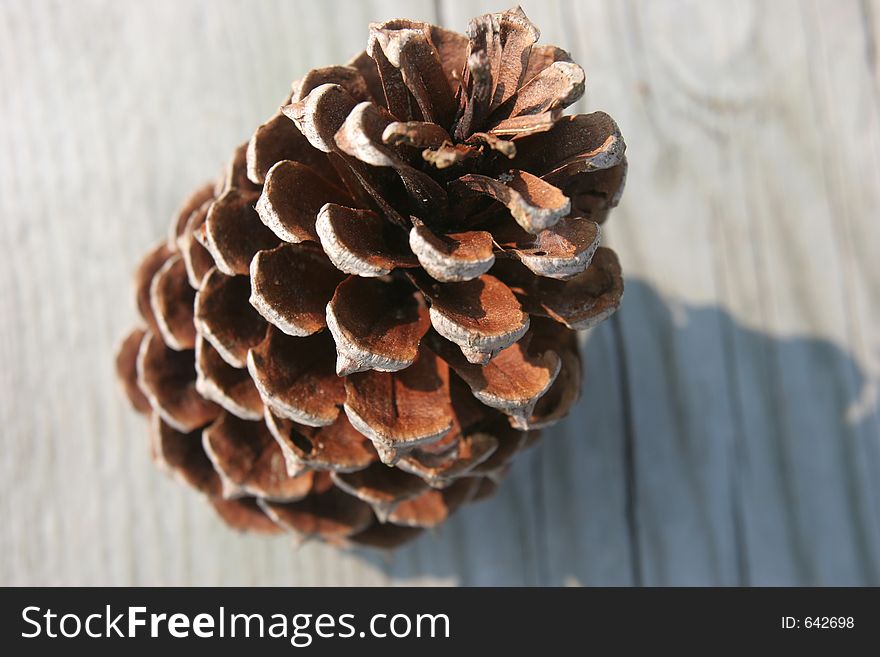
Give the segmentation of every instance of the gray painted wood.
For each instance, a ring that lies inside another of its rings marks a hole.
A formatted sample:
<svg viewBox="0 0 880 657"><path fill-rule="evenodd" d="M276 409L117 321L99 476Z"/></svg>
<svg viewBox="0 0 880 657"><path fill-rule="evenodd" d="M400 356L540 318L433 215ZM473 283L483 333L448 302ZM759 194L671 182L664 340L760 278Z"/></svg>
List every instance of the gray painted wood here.
<svg viewBox="0 0 880 657"><path fill-rule="evenodd" d="M588 93L579 110L605 109L617 119L628 141L631 167L627 191L605 234L628 273L626 299L617 317L584 337L587 382L576 412L519 462L496 498L465 510L443 528L388 558L233 534L221 526L198 498L158 473L148 459L142 422L126 409L112 377L113 345L136 316L129 300L129 274L146 246L163 236L167 219L188 190L214 173L230 149L272 112L292 79L311 67L341 61L365 45L367 21L406 15L463 29L470 14L502 8L495 2L196 1L143 3L6 1L0 7L0 244L0 575L2 584L830 584L880 584L880 303L880 86L877 45L880 9L875 2L690 2L526 1L523 8L542 29L542 40L568 47L587 71Z"/></svg>

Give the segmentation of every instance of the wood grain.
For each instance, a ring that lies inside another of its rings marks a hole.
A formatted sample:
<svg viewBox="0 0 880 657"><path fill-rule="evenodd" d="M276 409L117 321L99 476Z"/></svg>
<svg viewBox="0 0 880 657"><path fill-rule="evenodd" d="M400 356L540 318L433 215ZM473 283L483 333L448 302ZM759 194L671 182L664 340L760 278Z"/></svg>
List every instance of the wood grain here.
<svg viewBox="0 0 880 657"><path fill-rule="evenodd" d="M576 411L518 464L497 497L460 513L448 525L390 557L232 534L196 498L154 469L147 455L144 425L126 407L112 377L114 343L134 319L128 277L143 250L163 236L167 220L187 191L214 174L228 151L273 112L291 81L311 67L339 62L365 46L367 22L405 15L463 30L470 15L503 7L496 2L227 0L141 3L8 0L0 5L0 244L0 584L239 584L245 585L526 584L880 584L880 159L879 5L875 2L524 1L524 9L542 29L542 41L566 46L587 71L587 95L578 110L608 110L624 130L631 164L626 195L604 232L627 272L627 295L618 316L584 337L587 383Z"/></svg>

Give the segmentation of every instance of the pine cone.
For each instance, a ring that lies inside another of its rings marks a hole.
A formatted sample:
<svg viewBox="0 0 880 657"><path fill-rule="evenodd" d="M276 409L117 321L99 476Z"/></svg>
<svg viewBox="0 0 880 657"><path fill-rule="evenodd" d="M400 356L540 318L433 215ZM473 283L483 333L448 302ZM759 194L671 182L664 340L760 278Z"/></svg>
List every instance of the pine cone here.
<svg viewBox="0 0 880 657"><path fill-rule="evenodd" d="M519 8L471 20L466 36L416 21L396 20L371 25L367 50L345 65L316 69L295 83L282 108L237 149L218 182L198 189L174 217L169 237L147 254L136 273L137 305L145 324L122 341L116 367L132 405L152 418L151 445L155 459L206 496L224 520L235 528L266 532L288 530L334 542L392 547L443 521L462 504L491 494L517 452L537 440L538 430L563 418L580 394L581 368L575 329L591 327L615 312L623 291L615 253L599 245L600 225L621 195L626 171L625 146L615 122L603 112L565 117L560 113L584 94L584 74L563 49L536 44L539 32Z"/></svg>

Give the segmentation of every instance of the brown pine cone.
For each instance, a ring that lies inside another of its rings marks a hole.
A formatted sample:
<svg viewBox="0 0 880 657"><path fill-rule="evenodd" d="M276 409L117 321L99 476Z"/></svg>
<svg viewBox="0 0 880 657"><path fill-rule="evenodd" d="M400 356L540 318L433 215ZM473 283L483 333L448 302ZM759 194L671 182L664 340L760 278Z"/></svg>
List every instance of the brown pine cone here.
<svg viewBox="0 0 880 657"><path fill-rule="evenodd" d="M290 531L335 542L392 547L443 521L463 503L491 495L515 453L536 440L538 430L563 418L579 395L581 371L575 330L594 326L617 309L623 288L617 256L599 245L599 226L622 193L626 170L625 145L615 122L603 112L566 117L560 113L584 94L584 74L563 49L535 44L538 32L519 8L471 20L467 36L406 19L371 25L367 50L345 65L316 69L295 83L282 108L237 149L219 181L198 189L175 216L168 239L148 253L136 273L137 305L145 323L125 339L116 358L119 375L134 408L152 417L152 450L156 460L208 497L222 518L235 528L267 532Z"/></svg>

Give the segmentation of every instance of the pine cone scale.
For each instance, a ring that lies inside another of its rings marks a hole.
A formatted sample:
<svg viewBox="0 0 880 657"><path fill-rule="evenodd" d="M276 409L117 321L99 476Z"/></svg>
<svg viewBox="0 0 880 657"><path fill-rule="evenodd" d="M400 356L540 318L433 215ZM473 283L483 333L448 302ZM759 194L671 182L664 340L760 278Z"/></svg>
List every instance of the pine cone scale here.
<svg viewBox="0 0 880 657"><path fill-rule="evenodd" d="M195 351L196 389L207 400L212 401L237 417L249 420L258 420L263 417L264 405L253 380L246 369L236 368L228 364L200 333L196 339Z"/></svg>
<svg viewBox="0 0 880 657"><path fill-rule="evenodd" d="M407 287L376 279L351 276L338 286L326 310L327 325L335 341L337 353L336 374L342 376L372 369L385 372L402 370L412 365L416 358L420 341L430 325L427 309L422 306Z"/></svg>
<svg viewBox="0 0 880 657"><path fill-rule="evenodd" d="M333 423L339 414L339 408L345 400L345 389L343 380L336 376L333 368L335 352L332 339L325 331L302 338L290 338L271 326L267 338L248 352L247 368L266 406L280 416L308 426L325 426Z"/></svg>
<svg viewBox="0 0 880 657"><path fill-rule="evenodd" d="M325 310L337 287L345 278L344 274L331 264L323 252L309 243L299 244L284 243L273 249L258 252L251 263L250 279L251 289L249 302L265 320L289 336L304 337L317 332L326 327Z"/></svg>

